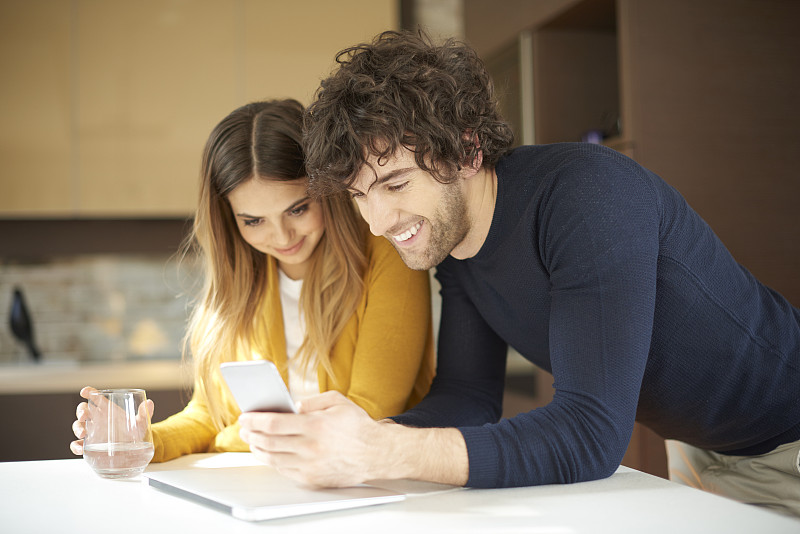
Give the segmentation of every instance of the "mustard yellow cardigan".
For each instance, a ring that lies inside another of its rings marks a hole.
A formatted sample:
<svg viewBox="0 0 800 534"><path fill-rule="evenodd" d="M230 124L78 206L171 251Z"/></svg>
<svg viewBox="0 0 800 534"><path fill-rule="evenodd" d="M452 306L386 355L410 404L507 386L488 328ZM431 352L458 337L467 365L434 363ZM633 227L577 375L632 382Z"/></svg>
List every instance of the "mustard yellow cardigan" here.
<svg viewBox="0 0 800 534"><path fill-rule="evenodd" d="M413 271L406 267L393 247L385 238L369 235L367 242L368 266L365 275L365 290L357 309L332 349L331 364L338 381L335 387L322 367L317 366L320 392L335 389L360 406L373 418L378 419L398 414L416 404L428 392L435 370L428 271ZM209 417L205 395L196 387L192 399L183 411L153 425L155 452L153 461L159 462L196 452L249 451L248 445L239 437L239 426L236 422L217 432ZM264 307L266 331L280 333L267 338L270 355L288 385L286 345L276 263L273 258L269 265L269 280Z"/></svg>

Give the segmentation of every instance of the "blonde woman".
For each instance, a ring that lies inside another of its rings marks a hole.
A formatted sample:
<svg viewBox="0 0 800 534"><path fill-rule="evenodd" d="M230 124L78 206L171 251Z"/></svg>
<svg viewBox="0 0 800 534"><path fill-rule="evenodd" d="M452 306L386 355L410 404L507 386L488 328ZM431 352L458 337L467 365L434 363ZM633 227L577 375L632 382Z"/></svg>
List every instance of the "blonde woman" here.
<svg viewBox="0 0 800 534"><path fill-rule="evenodd" d="M346 192L316 201L309 197L301 142L302 106L293 100L250 103L232 112L211 133L203 154L201 195L194 223L192 244L200 252L205 264L205 282L202 298L193 312L183 352L193 360L195 377L194 395L185 410L153 425L155 461L165 461L185 454L216 451L248 451L248 445L239 437L238 410L219 372L220 362L263 358L275 362L296 401L330 390L338 391L366 410L375 420L397 414L414 405L427 393L434 373L429 283L427 272L409 270L386 239L370 235ZM85 434L86 402L78 406L71 451L82 455L82 439ZM91 388L80 391L86 399Z"/></svg>

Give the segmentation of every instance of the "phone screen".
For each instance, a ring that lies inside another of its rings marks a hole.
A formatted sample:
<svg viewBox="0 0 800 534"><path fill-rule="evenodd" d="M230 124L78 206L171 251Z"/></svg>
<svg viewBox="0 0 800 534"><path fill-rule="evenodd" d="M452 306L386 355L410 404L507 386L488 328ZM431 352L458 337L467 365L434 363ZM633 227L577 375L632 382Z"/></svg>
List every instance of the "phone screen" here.
<svg viewBox="0 0 800 534"><path fill-rule="evenodd" d="M242 412L261 411L288 413L297 413L296 407L286 386L276 366L271 362L264 360L254 360L256 361L226 362L221 364L220 369L224 379Z"/></svg>

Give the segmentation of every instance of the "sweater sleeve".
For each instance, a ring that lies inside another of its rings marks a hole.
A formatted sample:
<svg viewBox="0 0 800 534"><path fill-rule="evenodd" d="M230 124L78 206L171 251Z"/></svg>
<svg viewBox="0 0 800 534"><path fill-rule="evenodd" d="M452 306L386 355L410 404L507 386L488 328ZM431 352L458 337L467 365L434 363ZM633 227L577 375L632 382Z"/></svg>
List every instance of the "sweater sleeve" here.
<svg viewBox="0 0 800 534"><path fill-rule="evenodd" d="M249 447L239 438L239 426L236 422L217 433L211 420L204 395L196 389L191 400L182 411L152 425L152 431L155 451L153 462L164 462L185 455L195 453L223 451L249 451Z"/></svg>
<svg viewBox="0 0 800 534"><path fill-rule="evenodd" d="M501 414L507 350L507 345L488 325L448 269L449 259L437 268L437 278L441 284L442 306L438 342L437 371L429 394L417 406L403 414L392 418L398 423L418 427L436 427L478 425L497 422Z"/></svg>
<svg viewBox="0 0 800 534"><path fill-rule="evenodd" d="M552 180L537 212L537 246L550 280L549 348L556 392L550 405L491 425L460 428L467 445L470 468L468 486L489 487L578 482L610 476L621 462L632 432L641 382L647 360L653 322L659 237L659 203L650 183L640 177L633 165L612 165L605 159L575 159L559 170L558 180Z"/></svg>
<svg viewBox="0 0 800 534"><path fill-rule="evenodd" d="M378 419L398 414L408 407L410 401L417 401L427 392L434 372L429 280L427 271L415 271L407 268L393 247L382 237L370 237L370 263L366 283L366 304L360 316L351 370L350 383L346 396L367 411L371 417Z"/></svg>

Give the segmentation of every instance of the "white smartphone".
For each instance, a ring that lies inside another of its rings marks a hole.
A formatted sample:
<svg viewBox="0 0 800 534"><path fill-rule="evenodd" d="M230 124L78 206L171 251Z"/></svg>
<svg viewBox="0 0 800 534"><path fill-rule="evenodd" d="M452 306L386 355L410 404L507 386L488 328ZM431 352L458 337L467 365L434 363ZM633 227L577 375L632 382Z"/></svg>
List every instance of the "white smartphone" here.
<svg viewBox="0 0 800 534"><path fill-rule="evenodd" d="M254 361L225 362L220 365L221 372L239 407L242 412L268 412L297 413L296 407L286 386L276 366L271 362L264 360L256 360Z"/></svg>

